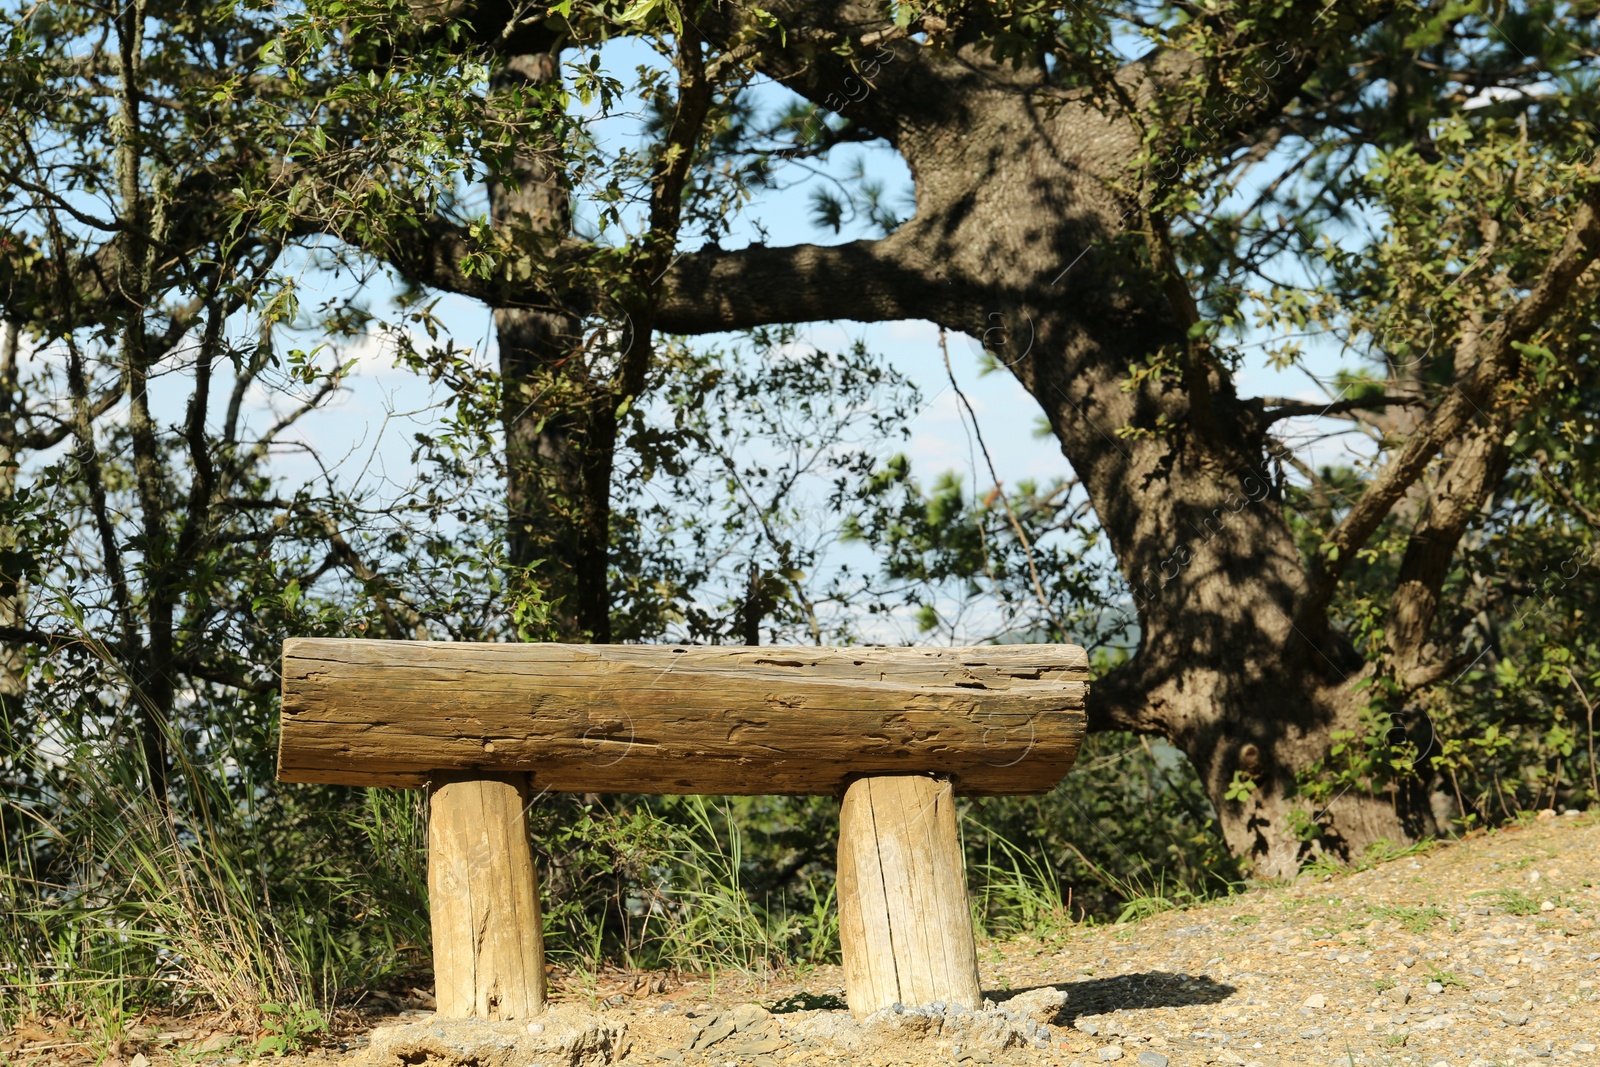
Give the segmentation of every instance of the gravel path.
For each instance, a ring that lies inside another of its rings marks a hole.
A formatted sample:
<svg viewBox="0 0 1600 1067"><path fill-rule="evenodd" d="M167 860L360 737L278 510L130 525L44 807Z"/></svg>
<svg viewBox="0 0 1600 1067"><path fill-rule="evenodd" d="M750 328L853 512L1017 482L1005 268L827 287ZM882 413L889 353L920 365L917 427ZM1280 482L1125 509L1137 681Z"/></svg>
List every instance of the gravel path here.
<svg viewBox="0 0 1600 1067"><path fill-rule="evenodd" d="M608 1034L625 1023L620 1063L697 1067L823 1067L985 1063L1071 1067L1197 1067L1201 1065L1463 1065L1556 1062L1600 1067L1600 818L1546 817L1353 873L1303 876L1291 886L1258 888L1224 901L1123 926L1078 927L1051 939L1024 938L980 945L982 978L996 1009L977 1016L910 1014L865 1029L828 1003L843 997L839 969L831 966L756 985L743 979L677 983L659 975L609 976L586 990L558 983L554 992L569 1010L599 1015ZM167 1033L135 1029L106 1067L169 1067L241 1063L238 1047L205 1030ZM334 1046L277 1062L287 1067L362 1067L368 1026L430 1019L426 995L369 1016ZM82 1061L44 1034L0 1034L0 1063L48 1059ZM541 1059L502 1067L549 1067Z"/></svg>
<svg viewBox="0 0 1600 1067"><path fill-rule="evenodd" d="M1048 985L1066 992L1066 1005L1050 1019L1050 1047L996 1050L960 1040L876 1040L870 1032L854 1048L816 1035L815 1011L776 1015L778 1038L755 1052L738 1032L706 1048L693 1048L695 1031L744 998L769 1006L802 992L815 996L840 993L837 968L818 969L799 983L776 983L763 988L685 986L614 1008L628 1018L632 1044L625 1062L768 1066L841 1062L868 1064L980 1062L1079 1065L1119 1062L1131 1066L1358 1064L1488 1065L1532 1061L1600 1065L1600 932L1600 822L1585 816L1541 819L1354 873L1302 877L1294 886L1258 889L1205 907L1158 915L1135 925L1083 928L1051 941L1025 939L981 946L983 984L1001 1008L1013 993Z"/></svg>

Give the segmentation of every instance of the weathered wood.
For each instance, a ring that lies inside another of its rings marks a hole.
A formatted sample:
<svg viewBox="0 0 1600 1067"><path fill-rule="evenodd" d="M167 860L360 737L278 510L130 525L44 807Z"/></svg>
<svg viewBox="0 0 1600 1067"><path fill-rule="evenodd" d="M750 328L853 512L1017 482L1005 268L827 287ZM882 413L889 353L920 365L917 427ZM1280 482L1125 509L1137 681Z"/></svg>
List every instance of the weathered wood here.
<svg viewBox="0 0 1600 1067"><path fill-rule="evenodd" d="M981 1006L974 936L952 787L948 781L922 776L867 777L851 783L842 799L837 878L842 958L849 1009L858 1019L896 1003L915 1007L937 1001L973 1009Z"/></svg>
<svg viewBox="0 0 1600 1067"><path fill-rule="evenodd" d="M1075 646L987 646L975 648L807 648L503 644L297 639L285 642L279 778L288 781L417 787L436 770L528 773L540 790L596 792L748 794L830 794L855 776L934 773L950 778L959 795L1010 795L1048 792L1069 770L1083 738L1088 671L1085 653Z"/></svg>
<svg viewBox="0 0 1600 1067"><path fill-rule="evenodd" d="M525 775L471 778L437 774L429 787L429 887L437 1009L441 1018L524 1019L543 1010L546 986L537 876L530 847L525 810L527 796Z"/></svg>

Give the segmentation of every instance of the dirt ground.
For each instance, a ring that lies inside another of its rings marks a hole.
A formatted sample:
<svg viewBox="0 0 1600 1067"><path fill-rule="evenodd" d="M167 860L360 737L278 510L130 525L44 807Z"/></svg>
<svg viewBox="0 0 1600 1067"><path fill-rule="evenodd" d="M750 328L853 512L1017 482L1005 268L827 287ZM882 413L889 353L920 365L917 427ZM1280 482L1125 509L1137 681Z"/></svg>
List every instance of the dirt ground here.
<svg viewBox="0 0 1600 1067"><path fill-rule="evenodd" d="M979 946L983 986L1001 1007L1016 993L1051 985L1067 993L1066 1005L1048 1021L1048 1046L996 1049L969 1042L863 1034L829 1003L843 1001L838 968L821 968L759 984L741 979L674 981L652 975L613 975L588 990L557 984L555 998L585 1001L608 1020L627 1023L620 1063L726 1067L991 1063L1087 1067L1120 1061L1124 1067L1449 1064L1477 1067L1530 1061L1600 1066L1600 818L1551 816L1352 873L1304 875L1292 886L1261 888L1202 907L1156 915L1137 924L1078 928L1049 941L1030 938ZM108 1067L238 1064L250 1061L218 1034L169 1028L135 1030ZM286 1067L330 1067L330 1059L358 1067L371 1026L428 1018L425 992L408 1001L386 1001L319 1050L278 1061ZM0 1038L0 1060L84 1060L41 1031L20 1030ZM705 1041L730 1009L753 1002L777 1013L754 1030Z"/></svg>

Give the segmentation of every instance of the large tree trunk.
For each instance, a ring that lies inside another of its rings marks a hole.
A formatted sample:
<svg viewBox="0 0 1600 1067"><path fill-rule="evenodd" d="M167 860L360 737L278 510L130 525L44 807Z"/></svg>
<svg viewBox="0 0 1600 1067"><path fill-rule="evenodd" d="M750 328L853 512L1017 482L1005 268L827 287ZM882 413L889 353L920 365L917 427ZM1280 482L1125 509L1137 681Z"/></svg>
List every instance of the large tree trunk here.
<svg viewBox="0 0 1600 1067"><path fill-rule="evenodd" d="M1147 243L1126 233L1161 225L1106 189L1122 165L1140 151L1135 130L1090 110L1066 110L1049 123L1030 111L1026 95L1000 88L971 107L985 127L979 136L912 135L901 143L919 179L919 215L958 227L912 226L920 251L954 278L982 280L1010 304L939 308L938 322L980 336L988 318L992 350L1041 404L1066 456L1084 484L1134 596L1141 641L1133 661L1102 682L1090 715L1097 725L1160 733L1185 751L1197 768L1233 852L1253 859L1257 873L1278 878L1296 870L1302 845L1293 828L1320 814L1324 844L1356 851L1379 839L1405 841L1421 827L1389 797L1345 793L1321 813L1299 796L1297 777L1328 755L1332 730L1358 730L1362 696L1352 689L1367 667L1338 632L1294 623L1307 586L1306 568L1282 510L1266 426L1217 367L1194 358L1181 305L1176 307ZM1182 373L1126 389L1131 370L1173 352L1191 355ZM1254 785L1245 801L1226 796L1236 778ZM996 143L1010 146L1003 156L986 151Z"/></svg>
<svg viewBox="0 0 1600 1067"><path fill-rule="evenodd" d="M536 577L555 607L558 627L568 639L610 640L610 611L607 585L611 476L615 439L614 418L602 385L591 380L580 315L551 290L529 306L500 306L494 312L503 389L502 418L506 442L508 556L513 568L539 564ZM514 151L509 170L489 182L490 214L498 228L514 235L536 259L545 256L570 234L569 190L552 163L551 146L528 142ZM495 89L537 89L560 80L560 47L552 41L548 50L509 58L495 77Z"/></svg>
<svg viewBox="0 0 1600 1067"><path fill-rule="evenodd" d="M1143 152L1142 132L1125 113L1081 99L1072 102L971 52L942 63L909 41L879 60L876 90L842 110L893 142L916 176L917 216L886 240L829 248L766 249L702 256L679 267L661 325L678 331L823 317L924 318L980 338L1038 401L1096 511L1133 593L1141 641L1136 657L1096 686L1090 724L1162 734L1188 753L1214 803L1230 846L1268 877L1292 873L1303 849L1292 828L1318 814L1325 844L1357 850L1378 839L1406 840L1418 825L1391 797L1344 794L1319 813L1297 795L1297 777L1328 755L1330 730L1358 728L1361 700L1352 688L1367 669L1346 640L1325 626L1295 625L1309 578L1278 498L1267 426L1259 406L1239 399L1227 374L1187 335L1194 307L1163 263L1161 222L1124 191L1139 184L1128 164ZM768 71L820 103L851 69L815 55L808 64L779 57ZM1138 99L1171 56L1118 75L1129 98ZM1164 357L1178 369L1129 385L1132 370ZM1236 775L1254 787L1245 801L1227 799Z"/></svg>

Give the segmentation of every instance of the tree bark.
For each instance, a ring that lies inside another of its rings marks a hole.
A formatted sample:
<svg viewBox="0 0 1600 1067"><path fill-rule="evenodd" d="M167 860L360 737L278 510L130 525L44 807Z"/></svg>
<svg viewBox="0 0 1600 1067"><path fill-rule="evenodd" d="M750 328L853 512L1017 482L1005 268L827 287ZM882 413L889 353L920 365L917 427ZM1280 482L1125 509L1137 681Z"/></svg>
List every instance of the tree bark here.
<svg viewBox="0 0 1600 1067"><path fill-rule="evenodd" d="M604 643L611 636L607 584L611 472L615 434L605 432L610 406L589 378L580 315L553 286L520 304L494 308L503 395L502 418L506 441L508 563L517 568L539 564L537 579L554 605L561 632ZM570 194L562 175L552 164L554 146L527 142L512 151L509 167L493 175L488 185L491 221L538 258L571 236ZM493 91L536 91L561 81L559 41L548 41L546 50L508 58L493 79Z"/></svg>

